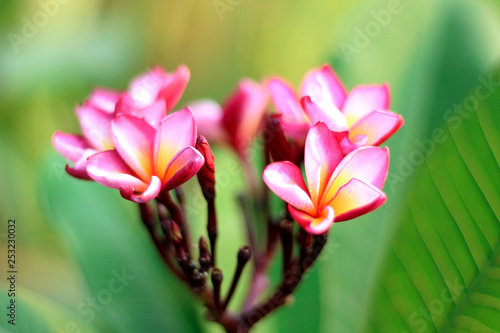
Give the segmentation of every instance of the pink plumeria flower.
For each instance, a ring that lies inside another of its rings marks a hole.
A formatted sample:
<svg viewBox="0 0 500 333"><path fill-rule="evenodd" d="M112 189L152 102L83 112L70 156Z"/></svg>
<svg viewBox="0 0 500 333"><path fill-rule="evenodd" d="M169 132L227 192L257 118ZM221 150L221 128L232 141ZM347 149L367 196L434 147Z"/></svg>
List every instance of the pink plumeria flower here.
<svg viewBox="0 0 500 333"><path fill-rule="evenodd" d="M53 143L56 149L68 160L74 164L74 167L66 166L66 171L71 175L77 178L90 180L86 170L86 161L88 157L98 152L114 149L114 145L111 133L111 122L117 115L115 108L121 94L115 91L100 88L93 91L89 99L81 106L77 106L76 113L78 119L84 136L63 133L58 131L53 135ZM125 114L130 114L144 119L152 126L157 127L160 123L167 113L164 100L159 100L141 109L131 109L123 110Z"/></svg>
<svg viewBox="0 0 500 333"><path fill-rule="evenodd" d="M367 213L381 206L386 200L386 196L381 190L388 174L389 152L387 148L371 147L361 147L351 152L344 157L342 149L335 136L324 123L319 122L309 130L305 143L305 155L304 159L306 178L308 187L304 182L300 169L289 161L272 163L264 169L263 178L268 187L279 197L289 204L288 209L293 218L308 232L312 234L321 234L327 231L333 223L348 220Z"/></svg>
<svg viewBox="0 0 500 333"><path fill-rule="evenodd" d="M236 89L224 103L222 107L214 101L210 100L200 100L189 104L197 121L199 133L207 138L210 142L229 143L240 153L251 144L252 140L256 135L261 126L266 109L268 98L266 91L259 83L249 79L243 79L239 83Z"/></svg>
<svg viewBox="0 0 500 333"><path fill-rule="evenodd" d="M166 72L159 66L147 72L136 77L132 81L128 92L123 93L117 105L116 110L116 114L131 114L141 116L140 114L134 114L139 110L143 109L152 105L159 101L163 101L166 106L167 112L172 110L180 100L187 85L190 78L190 70L185 66L181 64L174 73L170 73Z"/></svg>
<svg viewBox="0 0 500 333"><path fill-rule="evenodd" d="M170 115L163 119L156 129L143 119L130 115L118 115L112 122L112 139L116 149L97 153L88 158L87 171L91 178L102 185L119 190L122 196L127 199L139 203L143 203L154 199L161 191L168 191L182 184L194 176L204 164L204 157L194 148L196 137L196 126L194 117L188 108Z"/></svg>
<svg viewBox="0 0 500 333"><path fill-rule="evenodd" d="M121 92L114 90L99 87L93 90L89 98L86 102L86 104L95 108L106 112L107 113L112 113L115 111L115 107L121 95Z"/></svg>
<svg viewBox="0 0 500 333"><path fill-rule="evenodd" d="M328 64L322 67L308 72L303 79L299 92L299 98L294 92L290 85L280 78L271 78L267 84L269 94L277 112L282 115L282 122L284 130L292 139L303 143L310 127L319 121L324 122L332 131L339 132L338 136L345 154L360 146L376 146L381 144L403 125L403 118L399 115L388 110L390 102L390 93L387 85L357 85L348 95L342 83Z"/></svg>
<svg viewBox="0 0 500 333"><path fill-rule="evenodd" d="M72 163L74 163L74 167L66 166L66 171L72 176L83 179L90 179L86 171L86 161L88 157L96 152L114 148L111 136L111 122L114 117L115 106L120 96L120 92L99 88L93 91L87 101L81 106L77 106L76 113L78 119L84 136L63 133L58 131L53 136L53 143L56 149L68 160Z"/></svg>

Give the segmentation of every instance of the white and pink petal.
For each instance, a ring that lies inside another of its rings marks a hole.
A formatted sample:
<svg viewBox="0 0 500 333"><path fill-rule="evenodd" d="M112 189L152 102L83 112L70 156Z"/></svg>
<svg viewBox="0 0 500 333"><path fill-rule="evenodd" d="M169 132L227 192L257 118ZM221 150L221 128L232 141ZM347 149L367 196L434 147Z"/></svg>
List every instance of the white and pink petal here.
<svg viewBox="0 0 500 333"><path fill-rule="evenodd" d="M113 114L98 109L90 105L86 104L86 105L77 107L76 114L85 137L93 148L100 151L113 149L114 147L111 134L111 122L114 118Z"/></svg>
<svg viewBox="0 0 500 333"><path fill-rule="evenodd" d="M367 136L367 140L366 145L377 146L384 142L402 126L404 122L403 117L393 112L387 111L375 110L360 119L350 128L352 138L358 135L363 135Z"/></svg>
<svg viewBox="0 0 500 333"><path fill-rule="evenodd" d="M267 87L270 98L275 107L277 113L281 114L287 118L289 122L300 123L307 123L308 120L302 108L296 95L290 85L283 80L279 78L271 78L267 83Z"/></svg>
<svg viewBox="0 0 500 333"><path fill-rule="evenodd" d="M168 167L175 155L176 155L182 150L190 146L194 146L196 138L196 123L193 115L189 108L179 111L168 116L162 121L156 133L154 151L155 170L160 179L164 179Z"/></svg>
<svg viewBox="0 0 500 333"><path fill-rule="evenodd" d="M319 235L327 232L332 225L334 221L335 214L334 213L334 209L328 206L321 211L317 214L311 215L301 210L296 209L292 205L288 205L288 209L290 213L300 226L309 233L316 235Z"/></svg>
<svg viewBox="0 0 500 333"><path fill-rule="evenodd" d="M322 205L328 205L342 186L346 184L354 178L380 189L382 188L387 177L389 164L389 152L388 148L370 147L361 147L348 154L340 163L335 170L330 179L326 190L322 200Z"/></svg>
<svg viewBox="0 0 500 333"><path fill-rule="evenodd" d="M198 134L206 137L209 142L216 142L220 143L225 142L229 139L225 129L222 125L222 118L223 114L222 107L215 101L208 99L200 100L189 103L189 107L194 115L196 121Z"/></svg>
<svg viewBox="0 0 500 333"><path fill-rule="evenodd" d="M255 136L263 122L263 118L265 113L268 99L265 89L258 83L249 79L242 79L239 83L237 88L224 104L224 111L222 119L222 123L230 137L235 148L240 151L247 147Z"/></svg>
<svg viewBox="0 0 500 333"><path fill-rule="evenodd" d="M385 84L383 85L364 85L356 86L349 94L342 110L347 120L348 126L351 126L364 116L375 110L386 110L389 108L390 100L390 94L388 86Z"/></svg>
<svg viewBox="0 0 500 333"><path fill-rule="evenodd" d="M147 189L142 192L137 192L129 187L125 188L120 188L120 193L122 197L128 200L138 203L145 203L150 201L156 198L159 194L161 190L162 186L160 179L156 176L152 176L151 180Z"/></svg>
<svg viewBox="0 0 500 333"><path fill-rule="evenodd" d="M130 97L133 103L136 108L143 108L153 103L157 98L160 92L166 84L167 82L171 80L168 75L169 74L165 72L159 67L152 69L145 73L138 76L132 80L129 91Z"/></svg>
<svg viewBox="0 0 500 333"><path fill-rule="evenodd" d="M167 111L171 111L180 100L190 79L190 73L189 69L185 66L181 64L173 74L168 73L167 79L165 80L163 85L158 93L157 99L164 99L165 103L166 103Z"/></svg>
<svg viewBox="0 0 500 333"><path fill-rule="evenodd" d="M87 180L91 180L92 178L88 175L87 168L87 159L91 156L99 152L93 149L86 149L78 161L75 162L73 167L70 167L68 163L65 168L66 172L72 176L76 178Z"/></svg>
<svg viewBox="0 0 500 333"><path fill-rule="evenodd" d="M263 175L263 179L267 186L280 198L293 206L310 214L316 214L316 210L314 206L305 184L300 170L297 166L290 162L286 161L284 162L278 162L268 165L264 170Z"/></svg>
<svg viewBox="0 0 500 333"><path fill-rule="evenodd" d="M311 124L307 122L299 123L290 120L284 115L281 119L281 123L284 133L294 141L300 146L304 145L307 134L311 126Z"/></svg>
<svg viewBox="0 0 500 333"><path fill-rule="evenodd" d="M100 184L110 188L119 189L135 192L144 192L148 187L148 183L143 181L137 177L133 171L121 158L116 150L109 150L111 151L100 152L89 157L87 161L87 171L90 177Z"/></svg>
<svg viewBox="0 0 500 333"><path fill-rule="evenodd" d="M300 90L300 97L309 96L313 102L322 104L335 106L339 109L342 108L346 99L346 91L342 83L329 65L325 65L320 68L310 71L306 74L302 82Z"/></svg>
<svg viewBox="0 0 500 333"><path fill-rule="evenodd" d="M318 207L319 200L322 198L323 193L332 174L337 166L343 158L342 150L334 135L324 123L319 122L309 130L305 144L305 149L304 162L306 175L310 196L315 207Z"/></svg>
<svg viewBox="0 0 500 333"><path fill-rule="evenodd" d="M342 152L344 156L347 155L354 150L358 148L363 146L366 142L367 141L367 137L361 137L357 136L356 139L360 139L360 141L352 141L349 136L349 131L343 131L341 132L333 132L334 135L339 143L340 147L342 148Z"/></svg>
<svg viewBox="0 0 500 333"><path fill-rule="evenodd" d="M116 104L120 98L121 92L113 90L102 88L95 88L92 92L87 102L89 105L106 112L110 114L114 112Z"/></svg>
<svg viewBox="0 0 500 333"><path fill-rule="evenodd" d="M57 151L64 157L71 162L75 163L79 160L86 150L90 148L88 141L84 137L76 135L56 131L52 138L52 142Z"/></svg>
<svg viewBox="0 0 500 333"><path fill-rule="evenodd" d="M330 206L335 210L335 222L339 222L349 220L368 213L384 204L386 200L386 195L377 188L358 179L354 178L339 189L333 200L331 201Z"/></svg>
<svg viewBox="0 0 500 333"><path fill-rule="evenodd" d="M113 141L117 151L125 163L134 171L137 176L145 182L148 182L154 174L153 158L153 150L156 132L154 128L149 125L145 120L129 115L122 114L114 119L112 123L112 127Z"/></svg>
<svg viewBox="0 0 500 333"><path fill-rule="evenodd" d="M162 119L164 119L167 114L166 105L164 100L159 100L142 109L134 110L129 114L131 114L137 117L142 118L148 122L152 127L157 129Z"/></svg>
<svg viewBox="0 0 500 333"><path fill-rule="evenodd" d="M171 190L181 185L193 177L201 168L204 164L205 160L203 156L199 151L192 147L187 147L178 153L172 160L168 166L163 182L165 190Z"/></svg>
<svg viewBox="0 0 500 333"><path fill-rule="evenodd" d="M321 103L317 103L313 102L309 96L306 96L301 99L301 104L310 121L313 125L320 121L326 124L331 131L343 131L347 130L347 124L346 120L344 116L341 112L335 105L331 104Z"/></svg>

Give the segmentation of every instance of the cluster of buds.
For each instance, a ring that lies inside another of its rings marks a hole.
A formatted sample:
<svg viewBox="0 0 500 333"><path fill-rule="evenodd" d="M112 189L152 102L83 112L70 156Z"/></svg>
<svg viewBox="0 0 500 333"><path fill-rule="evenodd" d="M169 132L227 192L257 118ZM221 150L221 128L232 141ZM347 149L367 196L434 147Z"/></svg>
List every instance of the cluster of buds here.
<svg viewBox="0 0 500 333"><path fill-rule="evenodd" d="M206 99L193 102L180 111L173 112L189 81L190 71L183 65L171 74L158 67L133 79L127 92L99 88L93 91L87 101L75 109L83 134L78 135L56 132L53 137L54 147L74 165L65 167L68 173L77 178L91 180L119 191L123 198L138 203L142 220L166 266L197 295L201 298L208 310L208 319L219 323L229 332L247 332L254 324L287 301L301 281L304 274L315 261L326 243L328 231L335 222L350 220L380 207L387 200L382 190L388 173L389 149L378 147L403 125L402 116L389 111L389 91L386 84L357 86L348 93L330 66L326 65L306 73L297 95L286 80L274 77L260 83L244 78L222 105ZM209 144L226 144L233 149L242 162L251 189L246 197L241 197L249 244L237 249L237 263L227 295L222 295L223 271L216 264L216 244L218 240L214 156ZM198 237L198 253L195 253L181 186L195 175L198 179L202 194L207 203L207 236ZM227 308L245 267L253 256L253 277L244 306L238 313ZM277 246L280 239L283 257L282 280L266 300L262 296L267 289L267 269ZM268 233L266 247L262 249L255 239L254 227L248 202L263 203ZM263 158L266 164L262 176L265 187L252 178L252 169L248 152L254 140L261 135L264 139ZM286 213L273 216L269 202L269 190L283 200Z"/></svg>

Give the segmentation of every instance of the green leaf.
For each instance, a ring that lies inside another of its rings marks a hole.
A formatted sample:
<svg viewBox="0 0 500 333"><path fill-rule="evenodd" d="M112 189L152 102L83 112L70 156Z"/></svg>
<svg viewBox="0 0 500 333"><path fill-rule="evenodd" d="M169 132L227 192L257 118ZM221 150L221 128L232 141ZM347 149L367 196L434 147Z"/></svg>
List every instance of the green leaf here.
<svg viewBox="0 0 500 333"><path fill-rule="evenodd" d="M494 71L483 78L494 77L496 86L493 94L484 87L480 89L489 94L483 101L475 88L460 104L465 105L471 100L481 101L477 110L464 108L461 112L453 113L443 132L443 143L432 142L436 149L427 155L426 164L421 167L412 183L406 206L398 217L400 222L383 262L370 309L370 320L363 331L380 332L396 331L429 332L497 332L500 328L498 317L500 313L500 233L500 175L499 160L500 110L499 71Z"/></svg>
<svg viewBox="0 0 500 333"><path fill-rule="evenodd" d="M404 115L406 124L387 144L391 150L391 166L388 180L384 189L388 196L387 204L375 212L351 222L335 225L331 230L331 239L338 245L331 259L321 266L322 305L321 312L322 328L323 332L340 331L362 331L366 316L375 307L385 310L385 303L372 303L373 287L377 280L381 264L396 228L402 222L401 211L408 207L407 196L408 188L418 169L425 161L424 157L414 163L423 141L432 136L433 130L441 128L445 112L462 99L465 94L479 83L478 77L494 64L498 56L497 39L498 25L491 27L492 17L479 3L470 1L443 1L400 2L404 10L399 15L393 15L390 25L386 27L358 54L348 60L340 49L332 63L351 88L355 84L363 83L390 82L392 101L391 110ZM364 20L356 21L344 41L353 43L355 28L363 29L374 19L372 11L387 10L388 1L381 1L369 9ZM437 224L440 218L429 217L430 221ZM391 318L394 314L384 313L383 318Z"/></svg>
<svg viewBox="0 0 500 333"><path fill-rule="evenodd" d="M0 324L0 331L15 333L29 332L46 333L75 333L79 332L92 333L100 332L94 327L81 318L74 312L55 302L41 295L22 287L17 284L16 289L16 296L10 299L6 293L2 293L0 297L2 307L12 304L11 301L13 298L15 309L15 318L4 315ZM7 285L2 282L2 290L8 290ZM7 321L13 320L12 324Z"/></svg>

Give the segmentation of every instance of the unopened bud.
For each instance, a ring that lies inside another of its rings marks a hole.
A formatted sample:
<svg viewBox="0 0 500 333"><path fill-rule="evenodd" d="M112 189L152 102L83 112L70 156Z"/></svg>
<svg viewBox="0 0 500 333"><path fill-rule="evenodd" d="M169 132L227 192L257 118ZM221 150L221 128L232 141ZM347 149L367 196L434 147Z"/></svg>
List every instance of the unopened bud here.
<svg viewBox="0 0 500 333"><path fill-rule="evenodd" d="M182 235L181 231L178 225L173 221L171 221L170 226L170 236L171 238L175 243L179 244L181 243L183 238Z"/></svg>
<svg viewBox="0 0 500 333"><path fill-rule="evenodd" d="M222 272L220 268L215 268L212 270L211 279L213 284L216 285L220 285L222 281L223 277Z"/></svg>
<svg viewBox="0 0 500 333"><path fill-rule="evenodd" d="M276 162L281 161L285 161L290 160L291 153L289 144L287 140L281 124L280 115L274 115L269 118L268 129L271 133L270 140L268 143L268 148L272 158Z"/></svg>
<svg viewBox="0 0 500 333"><path fill-rule="evenodd" d="M204 252L202 253L208 252L209 248L208 249L208 244L206 238L203 236L201 236L199 240L199 246L200 252Z"/></svg>
<svg viewBox="0 0 500 333"><path fill-rule="evenodd" d="M204 281L204 277L203 273L202 273L195 269L192 273L193 274L192 279L193 286L198 287L202 285L203 285Z"/></svg>
<svg viewBox="0 0 500 333"><path fill-rule="evenodd" d="M196 149L204 156L205 162L203 166L197 174L198 180L202 189L204 197L208 200L209 199L213 199L215 196L215 173L214 156L208 142L204 136L200 135L197 139L196 145Z"/></svg>
<svg viewBox="0 0 500 333"><path fill-rule="evenodd" d="M190 262L189 260L188 267L189 270L192 274L194 271L197 267L196 262L195 262L191 260Z"/></svg>
<svg viewBox="0 0 500 333"><path fill-rule="evenodd" d="M200 250L199 258L199 262L202 269L204 271L208 270L212 263L211 257L209 251L208 244L206 238L203 236L201 236L199 242L199 252Z"/></svg>
<svg viewBox="0 0 500 333"><path fill-rule="evenodd" d="M214 306L216 310L218 314L220 310L220 299L221 301L220 295L222 278L222 271L218 268L213 268L212 272L211 279L213 286Z"/></svg>
<svg viewBox="0 0 500 333"><path fill-rule="evenodd" d="M249 246L242 246L239 251L238 254L238 263L244 265L251 257L251 250Z"/></svg>

